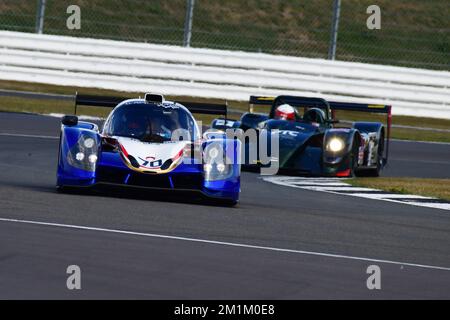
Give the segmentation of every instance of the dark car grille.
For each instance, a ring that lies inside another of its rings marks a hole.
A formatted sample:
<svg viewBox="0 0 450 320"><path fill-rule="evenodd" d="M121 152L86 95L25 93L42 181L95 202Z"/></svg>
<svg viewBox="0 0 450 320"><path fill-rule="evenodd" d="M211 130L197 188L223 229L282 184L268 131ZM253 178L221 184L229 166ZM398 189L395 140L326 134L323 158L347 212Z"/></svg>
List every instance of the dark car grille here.
<svg viewBox="0 0 450 320"><path fill-rule="evenodd" d="M171 187L170 179L168 174L150 174L126 171L102 167L97 169L98 182L117 184L122 184L126 185L143 187L164 188L170 189ZM199 174L176 174L172 175L171 174L173 187L177 189L201 189L203 182L203 177Z"/></svg>
<svg viewBox="0 0 450 320"><path fill-rule="evenodd" d="M199 174L190 174L188 175L177 175L172 177L172 180L175 188L186 189L201 189L201 188L203 184L203 177Z"/></svg>
<svg viewBox="0 0 450 320"><path fill-rule="evenodd" d="M97 180L100 182L110 183L123 184L128 174L126 171L118 169L113 169L105 167L100 167L98 168L97 169Z"/></svg>

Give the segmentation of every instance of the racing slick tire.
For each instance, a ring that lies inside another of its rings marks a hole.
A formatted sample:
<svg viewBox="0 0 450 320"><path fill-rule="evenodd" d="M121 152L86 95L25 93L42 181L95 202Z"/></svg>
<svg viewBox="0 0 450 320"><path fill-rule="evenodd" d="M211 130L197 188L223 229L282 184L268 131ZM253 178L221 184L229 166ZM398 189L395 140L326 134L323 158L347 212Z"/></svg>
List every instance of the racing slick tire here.
<svg viewBox="0 0 450 320"><path fill-rule="evenodd" d="M357 139L354 139L352 149L350 156L350 172L348 177L354 177L358 175L357 167L358 165L358 154L359 146L356 140Z"/></svg>

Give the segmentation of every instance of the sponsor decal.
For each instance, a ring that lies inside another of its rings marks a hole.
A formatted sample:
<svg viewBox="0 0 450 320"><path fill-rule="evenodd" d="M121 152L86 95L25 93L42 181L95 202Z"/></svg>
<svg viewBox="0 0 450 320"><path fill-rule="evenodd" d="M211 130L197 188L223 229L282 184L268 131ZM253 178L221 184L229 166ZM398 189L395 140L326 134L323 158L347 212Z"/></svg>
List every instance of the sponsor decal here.
<svg viewBox="0 0 450 320"><path fill-rule="evenodd" d="M286 136L297 137L299 134L300 133L295 131L289 130L280 130L280 135Z"/></svg>
<svg viewBox="0 0 450 320"><path fill-rule="evenodd" d="M156 158L151 156L149 156L144 159L143 159L140 157L137 158L141 161L140 163L140 167L151 169L155 169L161 167L162 165L162 159L160 159L156 160Z"/></svg>
<svg viewBox="0 0 450 320"><path fill-rule="evenodd" d="M216 119L215 125L220 126L230 127L230 128L234 126L235 121L228 120L222 119L218 119L217 121Z"/></svg>
<svg viewBox="0 0 450 320"><path fill-rule="evenodd" d="M383 105L368 105L368 108L379 109L383 109L386 107Z"/></svg>

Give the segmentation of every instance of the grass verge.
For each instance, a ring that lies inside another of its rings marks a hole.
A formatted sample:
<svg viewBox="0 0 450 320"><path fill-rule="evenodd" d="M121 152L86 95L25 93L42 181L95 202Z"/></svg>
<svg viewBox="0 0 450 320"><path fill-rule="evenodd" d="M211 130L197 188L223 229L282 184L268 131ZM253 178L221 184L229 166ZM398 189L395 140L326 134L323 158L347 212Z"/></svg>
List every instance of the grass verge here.
<svg viewBox="0 0 450 320"><path fill-rule="evenodd" d="M439 179L417 178L403 177L405 178L387 177L380 177L378 178L356 178L345 180L349 183L354 186L379 189L390 192L405 194L411 194L434 197L450 201L450 179Z"/></svg>

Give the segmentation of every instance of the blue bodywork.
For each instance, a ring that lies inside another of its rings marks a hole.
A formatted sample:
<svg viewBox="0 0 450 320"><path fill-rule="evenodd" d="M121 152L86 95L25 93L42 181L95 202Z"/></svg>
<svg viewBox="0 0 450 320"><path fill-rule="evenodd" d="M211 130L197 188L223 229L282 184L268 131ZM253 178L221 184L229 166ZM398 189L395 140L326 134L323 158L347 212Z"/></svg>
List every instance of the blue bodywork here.
<svg viewBox="0 0 450 320"><path fill-rule="evenodd" d="M260 128L265 130L267 145L270 150L270 139L278 139L279 151L275 156L278 160L280 173L292 173L315 176L333 176L348 169L352 164L350 160L351 148L354 138L357 133L355 129L349 129L344 131L340 129L336 130L327 126L314 126L306 123L296 122L291 123L283 120L278 120L268 119L259 124ZM339 137L345 142L346 146L340 153L330 153L325 150L324 146L328 140L333 137ZM246 158L244 162L245 167L249 168L255 165L262 166L269 166L263 162L252 160ZM251 143L246 143L244 146L246 155L252 154L252 149L256 151L259 147ZM260 135L263 131L259 130Z"/></svg>
<svg viewBox="0 0 450 320"><path fill-rule="evenodd" d="M196 191L211 198L229 201L233 203L238 202L240 190L240 165L238 160L230 164L227 176L222 179L217 179L205 174L204 160L196 161L184 161L171 171L167 173L153 174L137 172L126 166L119 152L106 147L102 140L102 136L95 124L84 122L79 122L75 125L62 125L57 173L57 184L58 188L71 187L91 187L101 184L119 185L146 188L153 188L161 190L173 190ZM205 150L210 144L221 145L225 155L230 158L239 159L240 141L216 138L203 141L201 149ZM91 137L94 143L89 139L89 148L84 147L84 142Z"/></svg>

